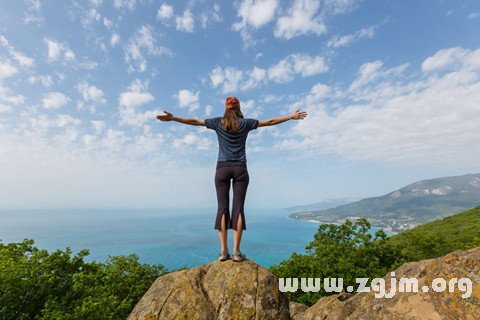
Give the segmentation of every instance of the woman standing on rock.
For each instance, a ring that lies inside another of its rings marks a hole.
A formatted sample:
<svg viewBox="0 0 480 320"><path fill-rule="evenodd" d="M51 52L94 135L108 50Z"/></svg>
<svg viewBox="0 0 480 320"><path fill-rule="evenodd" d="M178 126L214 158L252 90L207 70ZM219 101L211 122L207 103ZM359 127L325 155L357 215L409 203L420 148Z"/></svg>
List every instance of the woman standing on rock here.
<svg viewBox="0 0 480 320"><path fill-rule="evenodd" d="M242 261L247 257L240 250L240 244L243 230L247 230L244 212L244 206L247 188L249 183L245 146L248 132L259 127L276 125L285 121L302 119L306 117L306 112L298 110L288 115L267 120L258 120L244 117L240 109L240 101L235 97L227 97L226 102L226 107L223 117L210 118L205 120L193 118L180 118L164 110L165 115L158 115L157 119L164 121L175 121L185 124L203 126L216 131L219 144L218 160L216 165L215 184L217 196L218 208L214 228L219 230L219 237L221 245L221 250L218 260L224 261L230 258L227 243L227 229L234 229L234 250L232 260L237 262ZM230 219L229 208L230 180L233 180L233 195L232 216Z"/></svg>

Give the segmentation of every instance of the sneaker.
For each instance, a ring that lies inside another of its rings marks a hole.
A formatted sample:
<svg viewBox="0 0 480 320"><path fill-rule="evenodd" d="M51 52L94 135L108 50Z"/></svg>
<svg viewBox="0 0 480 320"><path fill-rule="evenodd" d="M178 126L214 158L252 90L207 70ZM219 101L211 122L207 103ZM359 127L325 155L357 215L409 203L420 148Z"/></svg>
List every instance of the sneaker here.
<svg viewBox="0 0 480 320"><path fill-rule="evenodd" d="M232 260L236 262L240 262L246 259L246 255L242 253L239 251L235 251L233 256Z"/></svg>
<svg viewBox="0 0 480 320"><path fill-rule="evenodd" d="M224 253L220 252L218 260L221 261L225 261L229 259L230 259L230 255L227 251L227 253Z"/></svg>

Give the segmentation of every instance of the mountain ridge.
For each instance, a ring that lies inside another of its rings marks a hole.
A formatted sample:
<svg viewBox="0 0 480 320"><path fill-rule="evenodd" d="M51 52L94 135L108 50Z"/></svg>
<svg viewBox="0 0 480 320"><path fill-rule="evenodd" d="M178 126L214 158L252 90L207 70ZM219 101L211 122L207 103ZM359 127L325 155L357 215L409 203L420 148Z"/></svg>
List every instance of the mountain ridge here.
<svg viewBox="0 0 480 320"><path fill-rule="evenodd" d="M289 214L290 218L327 223L340 223L347 219L362 217L368 218L373 226L385 228L389 231L397 232L409 229L423 223L442 218L455 213L467 210L476 206L480 205L480 173L455 176L441 177L416 181L401 188L380 196L367 198L351 203L328 209L299 212Z"/></svg>

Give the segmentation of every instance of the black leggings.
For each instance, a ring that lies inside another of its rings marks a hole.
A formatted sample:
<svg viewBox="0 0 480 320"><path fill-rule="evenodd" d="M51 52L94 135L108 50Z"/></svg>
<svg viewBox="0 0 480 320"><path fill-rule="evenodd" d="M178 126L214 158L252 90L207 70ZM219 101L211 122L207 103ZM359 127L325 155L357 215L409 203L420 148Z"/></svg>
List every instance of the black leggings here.
<svg viewBox="0 0 480 320"><path fill-rule="evenodd" d="M249 176L246 164L246 162L240 161L218 161L217 164L215 178L215 184L217 196L218 206L214 229L220 230L222 217L225 213L225 227L228 229L232 229L237 230L237 224L240 213L241 215L243 223L243 230L246 230L246 225L244 211L244 206L247 188L249 183ZM232 216L230 219L229 208L229 202L230 182L233 178L233 195Z"/></svg>

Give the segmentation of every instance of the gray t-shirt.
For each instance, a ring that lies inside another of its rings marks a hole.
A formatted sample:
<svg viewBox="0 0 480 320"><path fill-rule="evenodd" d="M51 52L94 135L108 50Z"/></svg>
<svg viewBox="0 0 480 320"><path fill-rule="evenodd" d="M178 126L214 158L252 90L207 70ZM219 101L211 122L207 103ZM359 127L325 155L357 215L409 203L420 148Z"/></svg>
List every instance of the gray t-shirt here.
<svg viewBox="0 0 480 320"><path fill-rule="evenodd" d="M258 120L249 118L239 118L239 129L237 133L230 133L225 130L221 122L221 116L204 120L207 128L216 131L219 145L218 161L242 161L247 162L245 149L246 141L249 131L252 130L257 129L259 122Z"/></svg>

